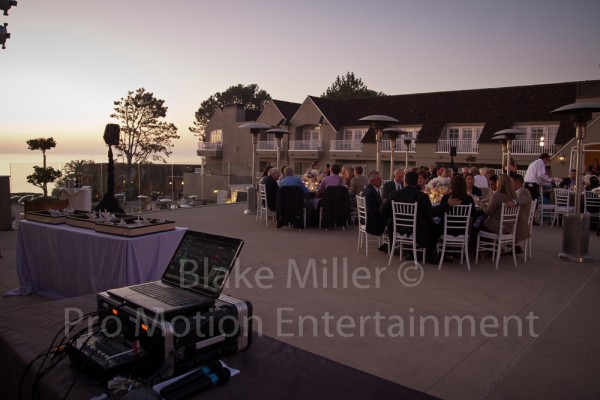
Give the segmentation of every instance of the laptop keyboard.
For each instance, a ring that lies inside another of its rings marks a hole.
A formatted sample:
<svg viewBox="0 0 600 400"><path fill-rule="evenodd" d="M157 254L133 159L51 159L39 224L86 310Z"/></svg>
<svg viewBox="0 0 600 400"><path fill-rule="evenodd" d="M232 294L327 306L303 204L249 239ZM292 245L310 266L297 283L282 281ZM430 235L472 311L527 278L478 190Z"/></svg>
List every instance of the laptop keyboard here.
<svg viewBox="0 0 600 400"><path fill-rule="evenodd" d="M198 297L186 293L180 289L176 288L170 288L159 285L155 283L149 283L130 287L130 289L148 296L171 306L181 306L196 303L200 300Z"/></svg>

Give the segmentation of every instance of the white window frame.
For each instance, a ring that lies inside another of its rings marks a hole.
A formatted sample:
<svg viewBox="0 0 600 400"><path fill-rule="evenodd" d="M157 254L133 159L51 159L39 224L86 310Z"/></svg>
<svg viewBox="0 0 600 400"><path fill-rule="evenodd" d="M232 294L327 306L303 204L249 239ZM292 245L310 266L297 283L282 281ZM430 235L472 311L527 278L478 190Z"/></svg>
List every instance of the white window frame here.
<svg viewBox="0 0 600 400"><path fill-rule="evenodd" d="M468 125L470 126L449 126L447 129L447 140L468 140L473 143L477 143L484 127L480 126Z"/></svg>
<svg viewBox="0 0 600 400"><path fill-rule="evenodd" d="M343 140L348 141L356 141L360 142L363 138L366 133L367 129L356 129L352 128L354 129L344 129L343 134Z"/></svg>
<svg viewBox="0 0 600 400"><path fill-rule="evenodd" d="M210 132L209 138L209 142L212 143L222 143L223 141L223 133L222 129L218 129Z"/></svg>
<svg viewBox="0 0 600 400"><path fill-rule="evenodd" d="M320 129L314 128L304 128L302 132L302 140L307 141L311 141L320 142L321 140L321 134Z"/></svg>
<svg viewBox="0 0 600 400"><path fill-rule="evenodd" d="M533 124L529 125L518 125L513 128L523 132L522 134L518 134L515 138L517 140L539 140L542 135L545 139L545 142L550 145L554 144L559 126L558 124Z"/></svg>

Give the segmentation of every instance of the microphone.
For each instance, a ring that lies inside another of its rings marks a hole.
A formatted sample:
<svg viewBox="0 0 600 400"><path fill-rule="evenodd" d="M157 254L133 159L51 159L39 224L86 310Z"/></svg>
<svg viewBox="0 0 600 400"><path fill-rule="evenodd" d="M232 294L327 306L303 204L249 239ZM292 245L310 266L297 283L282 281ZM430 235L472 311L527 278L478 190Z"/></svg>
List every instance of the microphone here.
<svg viewBox="0 0 600 400"><path fill-rule="evenodd" d="M227 382L231 375L229 369L222 367L200 379L188 382L188 384L172 390L165 390L166 388L160 391L161 396L166 400L178 400L183 399L190 395L200 391L206 390L216 386L219 386Z"/></svg>
<svg viewBox="0 0 600 400"><path fill-rule="evenodd" d="M166 392L172 392L184 386L193 381L198 380L203 378L211 372L223 367L222 364L217 360L206 364L200 367L200 369L191 373L180 379L164 387L160 391L161 396Z"/></svg>

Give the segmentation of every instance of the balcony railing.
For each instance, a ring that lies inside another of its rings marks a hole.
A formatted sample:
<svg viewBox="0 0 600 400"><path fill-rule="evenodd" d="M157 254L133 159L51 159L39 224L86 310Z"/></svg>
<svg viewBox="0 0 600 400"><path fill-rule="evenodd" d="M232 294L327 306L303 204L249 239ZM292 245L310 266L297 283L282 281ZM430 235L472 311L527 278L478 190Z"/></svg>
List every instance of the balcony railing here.
<svg viewBox="0 0 600 400"><path fill-rule="evenodd" d="M322 150L322 141L318 140L292 140L289 144L289 151L318 151Z"/></svg>
<svg viewBox="0 0 600 400"><path fill-rule="evenodd" d="M362 147L361 142L357 140L330 140L330 151L361 151Z"/></svg>
<svg viewBox="0 0 600 400"><path fill-rule="evenodd" d="M198 146L197 150L213 151L218 150L222 150L222 143L220 142L198 142Z"/></svg>
<svg viewBox="0 0 600 400"><path fill-rule="evenodd" d="M544 146L540 146L540 140L512 140L512 149L511 153L513 154L534 155L538 155L545 152L551 155L555 152L556 148L556 144L545 144Z"/></svg>
<svg viewBox="0 0 600 400"><path fill-rule="evenodd" d="M452 147L456 147L457 154L479 154L479 147L478 143L471 140L438 140L437 143L436 153L449 153Z"/></svg>
<svg viewBox="0 0 600 400"><path fill-rule="evenodd" d="M257 146L257 151L276 151L277 149L277 143L274 139L269 141L258 141Z"/></svg>
<svg viewBox="0 0 600 400"><path fill-rule="evenodd" d="M405 152L406 150L406 145L405 145L403 140L397 139L396 142L395 152ZM391 140L382 140L381 143L381 151L384 152L391 152L390 146L391 144ZM408 152L411 153L415 153L416 151L416 144L414 141L409 144L408 148Z"/></svg>

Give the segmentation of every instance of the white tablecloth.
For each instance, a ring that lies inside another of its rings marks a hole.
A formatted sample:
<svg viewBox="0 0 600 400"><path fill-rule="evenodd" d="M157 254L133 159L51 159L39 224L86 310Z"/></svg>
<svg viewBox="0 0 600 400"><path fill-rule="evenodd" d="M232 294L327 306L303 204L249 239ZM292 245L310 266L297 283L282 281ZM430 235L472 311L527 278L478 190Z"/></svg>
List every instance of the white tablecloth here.
<svg viewBox="0 0 600 400"><path fill-rule="evenodd" d="M63 225L52 225L23 220L20 224L17 239L16 266L21 287L7 294L25 294L35 293L54 299L71 297L95 293L114 288L160 279L179 243L186 229L182 228L133 238L97 233L92 230Z"/></svg>
<svg viewBox="0 0 600 400"><path fill-rule="evenodd" d="M60 195L61 199L65 199L69 200L69 208L78 210L91 211L91 206L92 192L91 187L87 186L88 187L76 188L60 188Z"/></svg>

